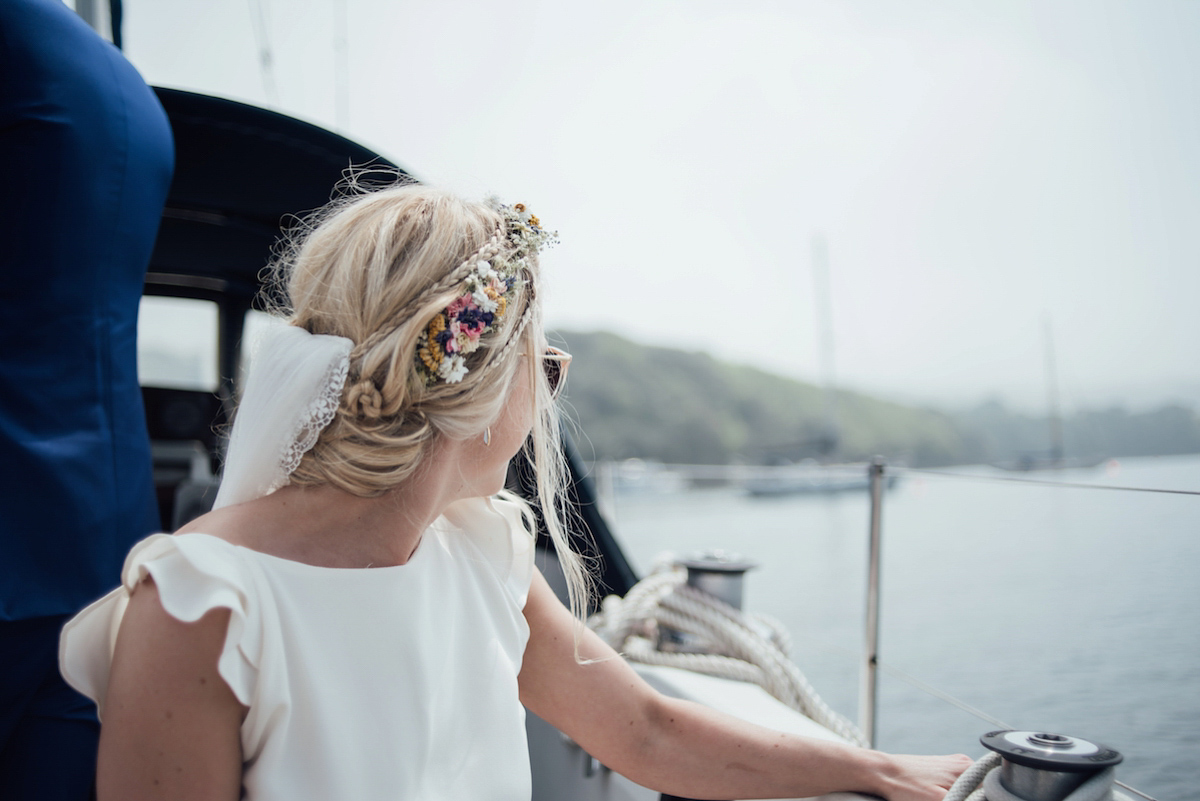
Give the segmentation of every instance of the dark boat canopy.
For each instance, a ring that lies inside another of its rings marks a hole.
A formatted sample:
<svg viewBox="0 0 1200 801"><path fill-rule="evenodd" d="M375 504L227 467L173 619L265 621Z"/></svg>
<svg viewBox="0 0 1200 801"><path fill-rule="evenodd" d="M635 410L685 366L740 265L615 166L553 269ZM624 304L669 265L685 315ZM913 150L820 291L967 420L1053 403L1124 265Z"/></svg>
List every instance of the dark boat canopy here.
<svg viewBox="0 0 1200 801"><path fill-rule="evenodd" d="M147 277L148 294L176 294L172 286L217 293L247 304L259 290L259 276L288 217L324 206L331 198L331 191L350 166L373 165L403 172L390 161L352 141L320 127L272 111L221 98L172 89L155 88L175 134L176 168Z"/></svg>

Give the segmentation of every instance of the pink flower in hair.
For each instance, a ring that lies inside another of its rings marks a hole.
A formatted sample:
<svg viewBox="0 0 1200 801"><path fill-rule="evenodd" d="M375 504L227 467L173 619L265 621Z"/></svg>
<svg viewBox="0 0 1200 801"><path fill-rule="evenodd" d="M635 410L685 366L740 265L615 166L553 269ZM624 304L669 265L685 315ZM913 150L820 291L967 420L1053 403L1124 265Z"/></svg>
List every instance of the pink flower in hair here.
<svg viewBox="0 0 1200 801"><path fill-rule="evenodd" d="M470 293L467 293L454 300L446 309L446 316L450 319L454 318L463 311L470 308L474 305Z"/></svg>

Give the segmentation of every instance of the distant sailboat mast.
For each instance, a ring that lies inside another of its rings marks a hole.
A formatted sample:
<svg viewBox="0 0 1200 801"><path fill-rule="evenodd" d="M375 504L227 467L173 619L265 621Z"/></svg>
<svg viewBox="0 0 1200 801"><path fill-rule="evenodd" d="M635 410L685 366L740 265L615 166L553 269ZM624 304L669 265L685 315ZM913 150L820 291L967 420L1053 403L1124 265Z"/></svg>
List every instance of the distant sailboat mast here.
<svg viewBox="0 0 1200 801"><path fill-rule="evenodd" d="M1062 418L1058 387L1058 383L1052 325L1048 314L1043 321L1046 374L1048 397L1048 410L1050 433L1050 459L1055 462L1061 462L1065 455Z"/></svg>
<svg viewBox="0 0 1200 801"><path fill-rule="evenodd" d="M1067 457L1065 453L1063 416L1060 401L1056 351L1050 317L1046 315L1043 319L1043 339L1048 412L1047 421L1049 428L1050 448L1047 454L1033 453L1019 454L1016 459L991 463L1000 469L1023 471L1085 468L1097 466L1105 461L1101 456L1079 456Z"/></svg>
<svg viewBox="0 0 1200 801"><path fill-rule="evenodd" d="M347 130L349 125L349 55L347 0L334 0L334 82L335 122L338 128L343 131Z"/></svg>

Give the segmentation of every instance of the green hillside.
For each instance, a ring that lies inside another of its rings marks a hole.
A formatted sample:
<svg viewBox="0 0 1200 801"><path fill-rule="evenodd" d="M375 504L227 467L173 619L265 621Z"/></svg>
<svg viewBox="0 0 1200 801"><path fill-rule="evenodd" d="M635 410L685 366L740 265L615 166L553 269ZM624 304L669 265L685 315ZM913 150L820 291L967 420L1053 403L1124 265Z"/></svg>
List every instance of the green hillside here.
<svg viewBox="0 0 1200 801"><path fill-rule="evenodd" d="M707 354L640 345L609 333L558 332L575 357L567 389L567 406L579 432L578 441L586 458L607 459L641 458L691 464L770 463L825 455L824 394L818 387L753 368L718 361ZM888 402L853 392L837 393L840 441L835 458L858 461L879 454L920 467L1010 460L1026 454L1046 454L1050 444L1047 418L1013 411L994 400L951 413ZM1067 455L1111 457L1200 453L1200 415L1195 408L1175 403L1144 411L1130 411L1120 407L1076 410L1062 421Z"/></svg>
<svg viewBox="0 0 1200 801"><path fill-rule="evenodd" d="M578 437L586 458L615 459L638 457L675 463L720 464L736 461L765 462L819 455L825 430L823 419L824 394L818 387L749 367L720 362L707 354L640 345L609 333L557 332L575 357L568 385L567 405L583 436ZM843 391L836 398L842 439L836 456L856 461L877 454L906 459L915 466L966 461L977 450L947 415L936 411L909 407Z"/></svg>

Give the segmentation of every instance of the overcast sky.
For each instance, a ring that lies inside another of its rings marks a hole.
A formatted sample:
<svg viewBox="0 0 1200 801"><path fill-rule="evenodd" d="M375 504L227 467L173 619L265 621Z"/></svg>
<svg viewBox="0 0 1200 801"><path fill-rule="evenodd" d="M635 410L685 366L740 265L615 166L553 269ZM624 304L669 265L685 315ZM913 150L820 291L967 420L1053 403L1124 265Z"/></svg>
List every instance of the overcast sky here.
<svg viewBox="0 0 1200 801"><path fill-rule="evenodd" d="M1200 2L853 2L423 3L378 0L125 0L127 53L150 83L208 92L271 107L340 130L385 154L426 180L476 197L491 191L529 205L563 240L549 255L548 321L561 328L613 330L643 342L700 350L813 381L820 375L811 242L820 233L828 240L836 371L843 385L896 398L957 406L993 396L1040 410L1045 398L1042 320L1051 319L1067 407L1182 400L1200 404L1200 235ZM334 78L342 30L347 78L341 102ZM259 67L264 45L271 54L271 70Z"/></svg>

